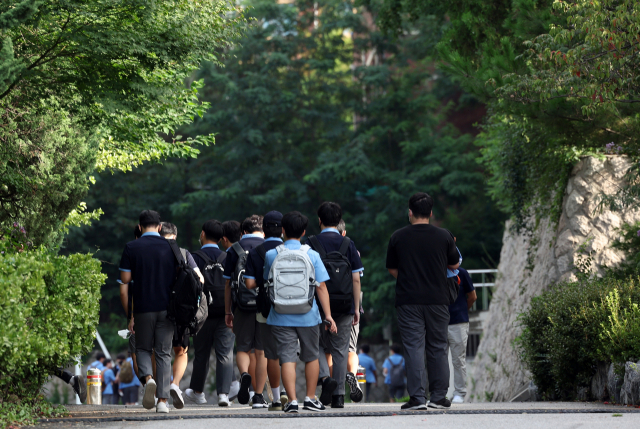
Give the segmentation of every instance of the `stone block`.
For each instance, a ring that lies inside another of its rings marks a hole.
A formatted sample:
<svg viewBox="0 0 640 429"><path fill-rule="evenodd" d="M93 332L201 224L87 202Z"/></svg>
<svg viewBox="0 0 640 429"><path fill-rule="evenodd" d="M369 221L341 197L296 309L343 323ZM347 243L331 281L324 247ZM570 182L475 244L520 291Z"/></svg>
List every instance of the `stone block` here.
<svg viewBox="0 0 640 429"><path fill-rule="evenodd" d="M577 215L570 218L569 222L571 229L574 233L586 236L588 235L592 228L591 223L587 217L582 215Z"/></svg>
<svg viewBox="0 0 640 429"><path fill-rule="evenodd" d="M586 182L582 177L578 176L574 178L573 187L573 192L577 192L583 195L585 195L594 190L594 186L591 184Z"/></svg>
<svg viewBox="0 0 640 429"><path fill-rule="evenodd" d="M604 248L608 246L610 241L608 237L603 234L595 233L597 234L592 234L588 239L589 242L587 246L587 251L594 252L601 252ZM592 231L597 231L596 229Z"/></svg>
<svg viewBox="0 0 640 429"><path fill-rule="evenodd" d="M555 256L559 257L565 254L574 249L576 244L578 241L573 234L571 230L567 229L560 234L557 239L555 247Z"/></svg>
<svg viewBox="0 0 640 429"><path fill-rule="evenodd" d="M569 255L565 254L557 259L557 268L560 273L565 273L573 268L573 262L572 258L570 259Z"/></svg>
<svg viewBox="0 0 640 429"><path fill-rule="evenodd" d="M621 389L623 384L624 378L620 376L615 373L615 368L614 364L610 364L607 375L607 389L609 396L610 401L614 402L618 404L621 403Z"/></svg>
<svg viewBox="0 0 640 429"><path fill-rule="evenodd" d="M596 372L591 381L591 394L594 400L603 401L607 399L608 395L608 391L607 386L609 365L605 363L600 363L597 367Z"/></svg>
<svg viewBox="0 0 640 429"><path fill-rule="evenodd" d="M611 171L614 177L619 180L622 180L629 169L631 165L627 157L619 156L609 157L608 158L605 164Z"/></svg>
<svg viewBox="0 0 640 429"><path fill-rule="evenodd" d="M635 363L633 362L626 362L625 367L625 373L623 383L621 389L621 403L625 405L640 405L640 362Z"/></svg>
<svg viewBox="0 0 640 429"><path fill-rule="evenodd" d="M584 177L591 177L596 174L601 172L604 168L604 162L598 158L592 157L588 157L584 159L585 163L581 173Z"/></svg>
<svg viewBox="0 0 640 429"><path fill-rule="evenodd" d="M565 204L565 211L566 215L570 218L574 216L582 207L582 203L584 202L584 197L579 194L578 192L574 191L569 196Z"/></svg>

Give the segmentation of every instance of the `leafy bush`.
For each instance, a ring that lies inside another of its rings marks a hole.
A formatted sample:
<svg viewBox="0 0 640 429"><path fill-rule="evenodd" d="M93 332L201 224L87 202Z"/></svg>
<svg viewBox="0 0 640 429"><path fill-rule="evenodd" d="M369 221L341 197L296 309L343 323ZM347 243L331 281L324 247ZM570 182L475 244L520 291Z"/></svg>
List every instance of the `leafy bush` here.
<svg viewBox="0 0 640 429"><path fill-rule="evenodd" d="M43 248L28 251L16 250L15 242L0 236L0 339L0 397L5 400L11 397L29 401L35 400L42 385L55 368L65 366L75 359L91 351L99 312L100 288L106 278L101 272L101 264L89 254L75 254L68 256L59 256Z"/></svg>
<svg viewBox="0 0 640 429"><path fill-rule="evenodd" d="M635 303L640 302L640 281L637 277L618 278L612 275L601 278L591 278L581 273L577 281L558 284L533 300L528 311L520 315L519 320L523 330L516 342L521 358L531 373L540 393L547 399L572 399L577 387L588 386L599 362L610 362L619 363L640 358L640 340L634 339L633 334L640 338L640 313Z"/></svg>
<svg viewBox="0 0 640 429"><path fill-rule="evenodd" d="M11 402L0 402L0 428L14 428L17 426L35 425L37 423L36 419L45 418L61 417L67 413L64 407L51 404L45 400L44 396L40 395L32 400Z"/></svg>

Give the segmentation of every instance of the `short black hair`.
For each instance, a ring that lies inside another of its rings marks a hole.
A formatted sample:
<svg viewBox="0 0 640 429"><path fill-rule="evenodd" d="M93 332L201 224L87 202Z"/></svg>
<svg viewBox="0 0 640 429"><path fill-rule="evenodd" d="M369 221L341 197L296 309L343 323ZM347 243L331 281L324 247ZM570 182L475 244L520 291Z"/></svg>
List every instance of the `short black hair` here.
<svg viewBox="0 0 640 429"><path fill-rule="evenodd" d="M370 351L370 346L367 344L365 344L361 346L361 348L362 352L368 354Z"/></svg>
<svg viewBox="0 0 640 429"><path fill-rule="evenodd" d="M301 213L297 211L293 211L288 213L284 215L282 221L282 225L285 231L287 238L292 238L297 239L301 237L304 233L308 225L308 218Z"/></svg>
<svg viewBox="0 0 640 429"><path fill-rule="evenodd" d="M126 359L126 355L123 353L119 353L116 358L118 359L116 360L122 360Z"/></svg>
<svg viewBox="0 0 640 429"><path fill-rule="evenodd" d="M265 225L263 223L263 231L265 235L265 238L278 238L282 236L282 226L279 226L275 224L271 224Z"/></svg>
<svg viewBox="0 0 640 429"><path fill-rule="evenodd" d="M105 361L103 363L104 367L105 366L112 362L112 360L110 359L105 359Z"/></svg>
<svg viewBox="0 0 640 429"><path fill-rule="evenodd" d="M99 352L98 352L96 356L96 360L104 359L106 357L103 353Z"/></svg>
<svg viewBox="0 0 640 429"><path fill-rule="evenodd" d="M401 346L397 344L392 344L390 347L391 350L396 354L400 354L402 350Z"/></svg>
<svg viewBox="0 0 640 429"><path fill-rule="evenodd" d="M223 224L219 221L215 219L212 219L205 222L202 227L202 231L204 232L206 239L212 241L217 242L221 240L224 235Z"/></svg>
<svg viewBox="0 0 640 429"><path fill-rule="evenodd" d="M325 227L336 227L342 218L342 210L339 204L332 202L323 202L319 207L317 211L318 216Z"/></svg>
<svg viewBox="0 0 640 429"><path fill-rule="evenodd" d="M155 211L151 210L145 210L140 213L139 219L139 223L143 228L147 228L153 226L160 226L161 218L159 213Z"/></svg>
<svg viewBox="0 0 640 429"><path fill-rule="evenodd" d="M426 218L430 217L433 208L434 202L433 198L429 194L422 192L418 192L411 196L409 203L409 207L412 212L414 217L419 218Z"/></svg>
<svg viewBox="0 0 640 429"><path fill-rule="evenodd" d="M257 215L253 215L246 218L242 223L242 231L245 233L263 232L263 216Z"/></svg>
<svg viewBox="0 0 640 429"><path fill-rule="evenodd" d="M222 223L223 232L223 236L227 238L232 244L239 241L241 237L241 226L239 222L234 220L230 220Z"/></svg>
<svg viewBox="0 0 640 429"><path fill-rule="evenodd" d="M140 225L135 225L134 230L134 238L137 239L141 237L142 236L142 232L139 226Z"/></svg>
<svg viewBox="0 0 640 429"><path fill-rule="evenodd" d="M161 236L165 237L169 235L175 235L177 238L178 231L177 226L169 222L161 222L162 228L160 232Z"/></svg>

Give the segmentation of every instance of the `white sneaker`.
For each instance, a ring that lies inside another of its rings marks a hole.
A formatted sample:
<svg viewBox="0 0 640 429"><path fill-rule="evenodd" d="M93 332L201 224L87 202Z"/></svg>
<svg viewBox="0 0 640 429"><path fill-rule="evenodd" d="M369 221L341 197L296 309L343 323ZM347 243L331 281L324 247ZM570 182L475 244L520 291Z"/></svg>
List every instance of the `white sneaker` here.
<svg viewBox="0 0 640 429"><path fill-rule="evenodd" d="M464 403L464 397L457 395L455 395L452 400L452 404L460 404Z"/></svg>
<svg viewBox="0 0 640 429"><path fill-rule="evenodd" d="M230 401L228 395L224 394L219 394L218 397L218 405L222 407L222 406L226 406L225 407L230 405Z"/></svg>
<svg viewBox="0 0 640 429"><path fill-rule="evenodd" d="M230 387L230 391L228 396L230 401L232 401L237 398L240 389L240 385L239 381L235 380L231 383Z"/></svg>
<svg viewBox="0 0 640 429"><path fill-rule="evenodd" d="M170 386L170 394L173 400L173 406L177 409L182 409L184 406L184 400L182 396L182 392L179 387L175 384L172 383Z"/></svg>
<svg viewBox="0 0 640 429"><path fill-rule="evenodd" d="M154 400L157 387L156 382L151 378L145 385L143 395L142 404L145 409L153 409L155 404Z"/></svg>
<svg viewBox="0 0 640 429"><path fill-rule="evenodd" d="M159 413L169 413L169 410L167 405L166 402L158 402L156 408L156 412Z"/></svg>
<svg viewBox="0 0 640 429"><path fill-rule="evenodd" d="M196 404L206 404L207 402L204 393L197 394L197 393L192 390L192 389L188 388L184 393L184 395L187 399Z"/></svg>

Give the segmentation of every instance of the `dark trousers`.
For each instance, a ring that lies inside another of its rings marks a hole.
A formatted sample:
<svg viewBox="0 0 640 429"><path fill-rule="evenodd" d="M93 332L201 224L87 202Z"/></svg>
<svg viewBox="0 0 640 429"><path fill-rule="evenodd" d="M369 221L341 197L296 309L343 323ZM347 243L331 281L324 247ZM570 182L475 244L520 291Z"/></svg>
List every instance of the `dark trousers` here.
<svg viewBox="0 0 640 429"><path fill-rule="evenodd" d="M197 392L203 392L206 380L209 370L209 362L212 347L215 347L216 361L216 386L217 394L227 394L229 393L233 375L233 348L235 337L231 329L227 327L224 320L224 316L221 317L209 318L198 333L193 339L195 354L193 365L193 371L190 383L190 388Z"/></svg>
<svg viewBox="0 0 640 429"><path fill-rule="evenodd" d="M448 343L447 338L448 334L449 310L447 305L403 305L397 307L398 324L405 352L407 383L407 389L410 396L422 403L426 403L425 391L428 377L429 388L432 402L436 402L446 397L450 376L447 352ZM425 351L426 353L426 370L425 367Z"/></svg>
<svg viewBox="0 0 640 429"><path fill-rule="evenodd" d="M144 384L147 376L153 375L151 353L155 353L156 368L156 376L155 381L157 385L156 397L160 399L168 399L171 380L171 358L172 342L174 331L174 323L167 318L167 311L160 312L138 313L134 314L136 338L136 352L139 376L140 381Z"/></svg>

